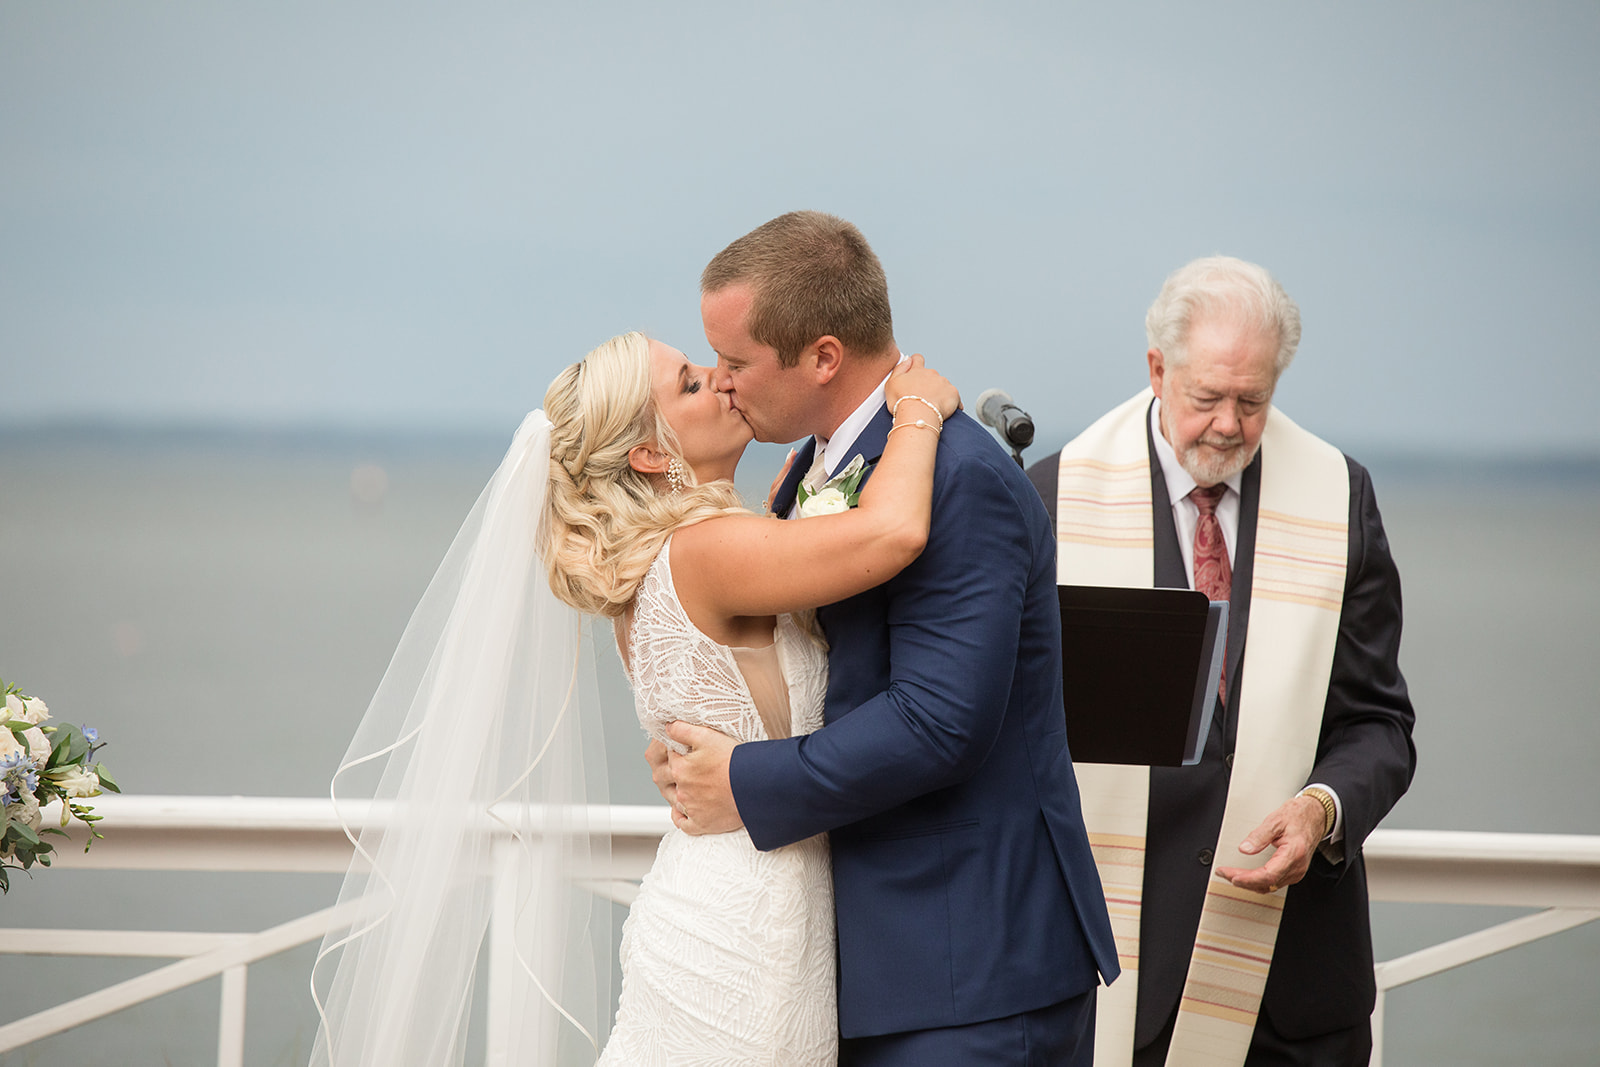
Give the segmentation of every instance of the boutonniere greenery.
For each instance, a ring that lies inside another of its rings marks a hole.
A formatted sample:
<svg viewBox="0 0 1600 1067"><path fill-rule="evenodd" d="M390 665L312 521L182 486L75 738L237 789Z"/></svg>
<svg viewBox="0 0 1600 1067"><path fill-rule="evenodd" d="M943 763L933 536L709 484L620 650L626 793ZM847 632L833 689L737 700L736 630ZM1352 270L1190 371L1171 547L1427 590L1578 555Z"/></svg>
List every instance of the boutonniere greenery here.
<svg viewBox="0 0 1600 1067"><path fill-rule="evenodd" d="M864 457L858 454L838 473L819 486L814 488L802 482L798 490L798 517L802 518L843 512L856 506L859 501L860 484L864 477L866 466Z"/></svg>

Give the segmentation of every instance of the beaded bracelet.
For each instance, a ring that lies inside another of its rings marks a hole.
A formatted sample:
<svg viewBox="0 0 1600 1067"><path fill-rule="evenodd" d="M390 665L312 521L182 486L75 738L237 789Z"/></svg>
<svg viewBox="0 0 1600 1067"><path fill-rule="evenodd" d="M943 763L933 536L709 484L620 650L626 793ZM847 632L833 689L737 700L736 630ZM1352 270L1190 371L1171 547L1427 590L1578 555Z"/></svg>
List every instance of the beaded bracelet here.
<svg viewBox="0 0 1600 1067"><path fill-rule="evenodd" d="M922 403L931 410L938 420L938 428L942 431L944 419L937 406L925 398L914 394L905 394L898 398L891 408L891 418L897 418L899 404L907 400L914 400Z"/></svg>

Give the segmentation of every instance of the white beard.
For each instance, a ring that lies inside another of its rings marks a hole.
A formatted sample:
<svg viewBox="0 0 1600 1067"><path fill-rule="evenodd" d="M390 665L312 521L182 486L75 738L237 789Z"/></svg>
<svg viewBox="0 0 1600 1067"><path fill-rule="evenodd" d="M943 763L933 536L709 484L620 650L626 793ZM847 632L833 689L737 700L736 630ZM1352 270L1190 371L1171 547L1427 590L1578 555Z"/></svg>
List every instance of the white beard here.
<svg viewBox="0 0 1600 1067"><path fill-rule="evenodd" d="M1220 484L1243 470L1253 459L1257 449L1244 449L1244 439L1242 435L1237 438L1208 440L1203 437L1195 442L1181 447L1173 445L1181 467L1202 487ZM1167 420L1167 412L1164 406L1159 414L1163 432L1169 441L1175 441L1175 436Z"/></svg>

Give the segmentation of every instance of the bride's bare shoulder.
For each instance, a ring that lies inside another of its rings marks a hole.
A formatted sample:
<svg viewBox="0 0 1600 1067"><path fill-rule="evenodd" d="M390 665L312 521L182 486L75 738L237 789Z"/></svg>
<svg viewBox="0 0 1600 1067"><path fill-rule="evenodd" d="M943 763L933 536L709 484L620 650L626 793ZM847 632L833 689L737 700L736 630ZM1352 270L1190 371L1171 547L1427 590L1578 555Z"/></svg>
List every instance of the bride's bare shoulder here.
<svg viewBox="0 0 1600 1067"><path fill-rule="evenodd" d="M764 528L778 520L746 513L710 516L679 527L673 532L671 542L671 558L675 570L679 561L696 562L725 552L732 544L761 536Z"/></svg>

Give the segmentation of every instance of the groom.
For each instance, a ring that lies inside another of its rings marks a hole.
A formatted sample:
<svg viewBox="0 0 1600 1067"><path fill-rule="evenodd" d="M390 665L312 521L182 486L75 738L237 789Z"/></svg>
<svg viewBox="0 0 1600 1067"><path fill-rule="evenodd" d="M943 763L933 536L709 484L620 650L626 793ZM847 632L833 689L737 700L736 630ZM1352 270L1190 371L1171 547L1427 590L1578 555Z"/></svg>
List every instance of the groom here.
<svg viewBox="0 0 1600 1067"><path fill-rule="evenodd" d="M674 821L689 833L727 832L744 825L758 849L769 850L827 831L831 837L838 931L840 1064L1090 1064L1096 985L1119 971L1101 887L1085 833L1064 728L1054 530L1039 497L1018 467L975 421L958 411L943 426L934 481L932 524L923 556L879 588L818 611L830 645L825 727L809 736L737 745L718 732L676 722L668 732L691 750L657 773L658 785L676 781ZM702 318L718 361L717 383L763 441L789 441L810 434L770 504L775 515L789 514L802 475L833 475L860 455L870 468L884 449L892 416L883 403L884 380L898 360L883 269L857 228L839 218L799 211L772 220L723 249L702 274Z"/></svg>

